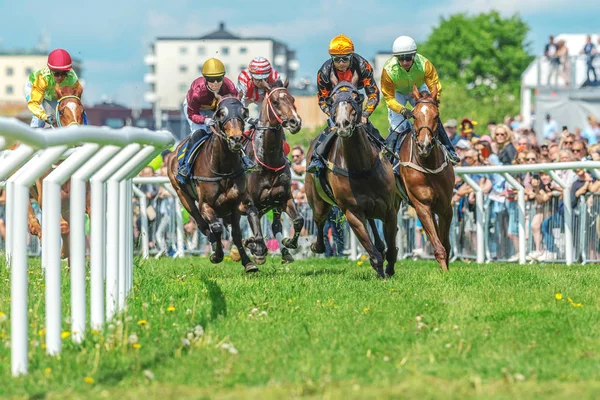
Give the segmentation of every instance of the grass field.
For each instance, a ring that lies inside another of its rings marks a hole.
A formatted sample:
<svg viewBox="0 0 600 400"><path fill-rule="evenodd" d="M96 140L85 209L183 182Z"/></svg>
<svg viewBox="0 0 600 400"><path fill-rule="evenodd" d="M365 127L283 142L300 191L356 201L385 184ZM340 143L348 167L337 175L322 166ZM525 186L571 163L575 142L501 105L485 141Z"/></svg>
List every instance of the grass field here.
<svg viewBox="0 0 600 400"><path fill-rule="evenodd" d="M38 266L30 269L30 374L24 378L10 378L10 297L9 274L2 265L0 295L0 396L30 398L183 398L354 398L358 399L410 397L415 398L597 398L600 392L600 271L597 266L491 264L483 266L455 262L449 274L441 274L434 262L403 262L394 278L379 281L366 262L314 259L283 266L271 258L258 274L246 276L239 265L229 261L215 267L202 258L142 262L136 267L134 292L126 312L102 332L88 332L87 340L79 347L67 337L62 355L55 358L47 356L44 349L44 308L42 272ZM65 270L63 286L68 291L68 274ZM64 312L69 312L65 295ZM65 337L70 327L64 323Z"/></svg>

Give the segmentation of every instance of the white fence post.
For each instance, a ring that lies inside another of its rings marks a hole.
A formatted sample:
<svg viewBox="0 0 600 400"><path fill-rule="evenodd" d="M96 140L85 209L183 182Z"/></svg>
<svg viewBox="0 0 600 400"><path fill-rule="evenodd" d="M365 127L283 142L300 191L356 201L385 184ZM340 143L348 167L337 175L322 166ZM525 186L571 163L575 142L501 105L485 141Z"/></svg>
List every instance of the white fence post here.
<svg viewBox="0 0 600 400"><path fill-rule="evenodd" d="M509 184L513 186L518 192L519 224L519 264L525 264L526 260L526 240L525 203L524 188L514 177L507 173L504 174L504 175Z"/></svg>

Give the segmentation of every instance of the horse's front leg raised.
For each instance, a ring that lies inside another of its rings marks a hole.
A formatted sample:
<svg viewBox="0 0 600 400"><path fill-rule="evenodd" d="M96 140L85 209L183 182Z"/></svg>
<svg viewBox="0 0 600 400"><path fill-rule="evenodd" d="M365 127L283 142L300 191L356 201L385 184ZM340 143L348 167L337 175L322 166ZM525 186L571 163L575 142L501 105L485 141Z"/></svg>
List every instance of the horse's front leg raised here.
<svg viewBox="0 0 600 400"><path fill-rule="evenodd" d="M257 264L264 264L266 261L267 248L261 231L259 214L257 209L248 195L246 195L245 199L240 203L239 208L240 212L247 214L248 221L254 237L253 241L255 245L252 251Z"/></svg>
<svg viewBox="0 0 600 400"><path fill-rule="evenodd" d="M412 195L411 200L424 229L434 249L434 255L441 267L443 271L448 271L448 256L445 248L440 239L439 230L430 205L422 203Z"/></svg>
<svg viewBox="0 0 600 400"><path fill-rule="evenodd" d="M365 224L367 219L362 215L357 215L346 209L346 217L350 226L356 235L359 241L368 253L370 257L370 261L373 268L381 278L386 278L383 269L383 256L380 251L376 249L371 240Z"/></svg>
<svg viewBox="0 0 600 400"><path fill-rule="evenodd" d="M208 237L212 247L213 252L210 257L210 261L213 263L219 263L223 260L224 256L223 248L221 239L223 230L223 226L217 217L213 208L206 203L203 203L201 207L201 215L204 220L208 222L209 229L209 233Z"/></svg>
<svg viewBox="0 0 600 400"><path fill-rule="evenodd" d="M287 248L292 249L297 249L298 245L298 240L301 231L304 225L304 218L300 214L294 201L293 198L288 198L286 205L286 212L292 221L293 222L294 234L292 238L286 238L282 239L281 243Z"/></svg>

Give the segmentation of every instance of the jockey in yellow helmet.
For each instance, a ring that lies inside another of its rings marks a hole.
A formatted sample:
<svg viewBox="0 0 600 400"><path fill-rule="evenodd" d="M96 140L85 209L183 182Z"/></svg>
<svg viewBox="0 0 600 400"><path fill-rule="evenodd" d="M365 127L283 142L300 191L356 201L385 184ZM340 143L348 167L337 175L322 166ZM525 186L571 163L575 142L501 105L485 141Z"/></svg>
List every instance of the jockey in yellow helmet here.
<svg viewBox="0 0 600 400"><path fill-rule="evenodd" d="M393 43L392 50L393 56L384 64L381 79L382 92L385 98L388 109L388 118L390 125L390 134L386 140L394 150L399 137L411 127L410 120L413 111L405 107L407 102L414 106L416 101L410 96L415 84L420 92L431 93L435 85L438 92L438 102L442 89L436 69L429 60L417 52L417 45L411 37L405 36L400 36ZM451 162L456 164L460 161L441 122L438 125L439 132L438 137L447 150Z"/></svg>
<svg viewBox="0 0 600 400"><path fill-rule="evenodd" d="M362 114L362 122L371 135L375 136L383 142L381 135L368 119L378 105L380 96L378 87L373 77L373 68L367 60L355 53L353 43L347 36L340 34L331 40L329 47L330 58L324 63L317 73L318 99L319 106L328 117L332 114L327 101L334 87L332 76L339 82L351 82L354 74L358 74L358 82L357 89L364 89L367 99L366 106ZM307 168L307 172L316 172L324 167L323 159L328 151L329 138L332 134L330 129L334 124L330 117L327 128L320 135L311 157L311 162Z"/></svg>
<svg viewBox="0 0 600 400"><path fill-rule="evenodd" d="M56 85L63 87L74 87L81 91L82 89L75 72L72 68L72 61L71 57L67 51L63 49L56 49L51 52L48 57L47 66L42 69L34 71L30 74L24 90L28 108L33 115L30 126L34 128L43 128L45 124L56 125L56 117L47 111L56 109L57 101L56 93L55 89Z"/></svg>

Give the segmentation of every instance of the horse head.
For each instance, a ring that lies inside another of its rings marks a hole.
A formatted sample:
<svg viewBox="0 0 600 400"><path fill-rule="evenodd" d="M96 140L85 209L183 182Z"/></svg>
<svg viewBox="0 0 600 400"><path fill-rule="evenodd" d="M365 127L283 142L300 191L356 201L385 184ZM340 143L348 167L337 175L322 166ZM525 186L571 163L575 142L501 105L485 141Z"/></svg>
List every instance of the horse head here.
<svg viewBox="0 0 600 400"><path fill-rule="evenodd" d="M285 129L294 134L301 130L302 121L296 110L294 97L289 92L287 88L289 82L287 78L284 82L278 80L271 86L267 89L266 96L266 101L263 102L263 110L261 110L261 118L264 114L265 121L261 121L267 126L271 126L279 124Z"/></svg>
<svg viewBox="0 0 600 400"><path fill-rule="evenodd" d="M331 96L326 100L331 112L331 116L335 124L335 129L338 135L343 138L350 137L361 120L362 110L362 104L364 100L364 96L358 92L357 87L359 77L355 70L351 82L339 81L333 72L330 74L331 81L334 86Z"/></svg>
<svg viewBox="0 0 600 400"><path fill-rule="evenodd" d="M218 103L213 118L217 123L216 133L222 138L226 140L228 146L231 151L238 152L242 150L242 144L244 124L244 120L248 117L248 110L237 97L223 97Z"/></svg>
<svg viewBox="0 0 600 400"><path fill-rule="evenodd" d="M439 110L436 98L438 92L437 85L431 93L424 92L420 94L415 84L412 95L415 100L415 105L413 109L414 123L414 133L416 137L417 146L419 155L423 157L429 156L434 145L434 140L437 136L439 121Z"/></svg>
<svg viewBox="0 0 600 400"><path fill-rule="evenodd" d="M61 87L57 84L55 88L56 95L58 99L57 103L56 112L57 126L82 125L84 124L84 108L81 99L81 95L83 90L81 86L73 87L69 86Z"/></svg>

